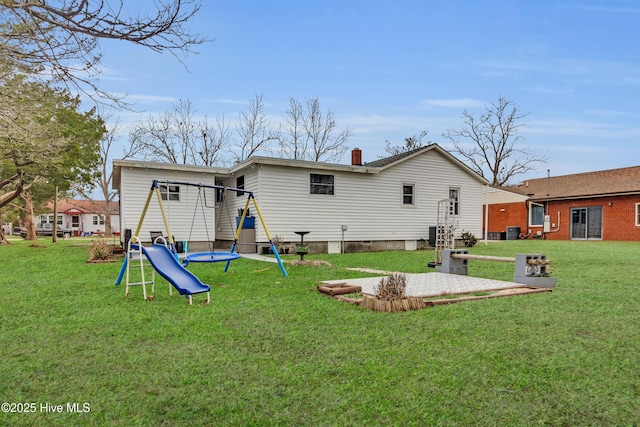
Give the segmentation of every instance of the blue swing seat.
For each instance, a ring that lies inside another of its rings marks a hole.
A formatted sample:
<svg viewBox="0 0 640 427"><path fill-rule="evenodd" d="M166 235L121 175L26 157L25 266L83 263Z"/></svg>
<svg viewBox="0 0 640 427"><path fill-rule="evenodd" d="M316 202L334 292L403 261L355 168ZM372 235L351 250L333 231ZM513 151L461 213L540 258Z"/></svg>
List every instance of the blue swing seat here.
<svg viewBox="0 0 640 427"><path fill-rule="evenodd" d="M238 253L228 252L203 252L201 253L194 253L187 255L184 259L182 263L185 267L192 262L220 262L231 261L240 258L240 256Z"/></svg>

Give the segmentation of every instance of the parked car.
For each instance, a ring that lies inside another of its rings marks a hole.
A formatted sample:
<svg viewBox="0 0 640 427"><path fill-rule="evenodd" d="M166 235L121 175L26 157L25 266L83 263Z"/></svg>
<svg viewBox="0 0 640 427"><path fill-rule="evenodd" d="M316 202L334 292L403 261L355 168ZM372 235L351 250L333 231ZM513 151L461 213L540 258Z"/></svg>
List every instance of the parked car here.
<svg viewBox="0 0 640 427"><path fill-rule="evenodd" d="M24 227L14 227L12 233L14 235L23 235L23 233L26 233L26 228Z"/></svg>
<svg viewBox="0 0 640 427"><path fill-rule="evenodd" d="M36 225L36 236L53 236L53 223L40 223ZM60 237L65 237L65 238L73 236L73 230L63 227L59 225L57 228L57 236ZM27 237L26 229L20 233L23 238Z"/></svg>

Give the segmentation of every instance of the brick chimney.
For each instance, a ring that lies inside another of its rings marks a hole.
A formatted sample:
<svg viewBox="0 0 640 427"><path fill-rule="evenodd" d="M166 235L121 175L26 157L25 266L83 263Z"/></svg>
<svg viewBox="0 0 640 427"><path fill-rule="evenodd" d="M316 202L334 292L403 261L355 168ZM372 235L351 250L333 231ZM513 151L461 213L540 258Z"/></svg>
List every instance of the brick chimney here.
<svg viewBox="0 0 640 427"><path fill-rule="evenodd" d="M352 157L351 164L355 166L362 166L362 151L358 148L357 147L352 150Z"/></svg>

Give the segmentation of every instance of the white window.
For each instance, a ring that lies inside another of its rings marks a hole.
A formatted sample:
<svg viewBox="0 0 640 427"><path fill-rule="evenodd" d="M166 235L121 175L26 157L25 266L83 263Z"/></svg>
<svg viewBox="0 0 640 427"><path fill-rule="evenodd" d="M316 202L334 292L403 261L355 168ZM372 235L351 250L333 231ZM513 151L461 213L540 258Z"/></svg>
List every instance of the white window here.
<svg viewBox="0 0 640 427"><path fill-rule="evenodd" d="M460 189L458 188L450 187L449 190L449 199L453 199L452 200L450 207L450 214L453 215L459 215L460 213L459 207L460 199Z"/></svg>
<svg viewBox="0 0 640 427"><path fill-rule="evenodd" d="M542 226L544 222L544 206L536 203L531 203L530 208L530 217L529 224L532 226Z"/></svg>
<svg viewBox="0 0 640 427"><path fill-rule="evenodd" d="M59 225L63 225L63 216L61 215L57 215L57 224Z"/></svg>
<svg viewBox="0 0 640 427"><path fill-rule="evenodd" d="M176 185L159 184L159 190L161 194L161 199L164 201L180 201L180 187Z"/></svg>
<svg viewBox="0 0 640 427"><path fill-rule="evenodd" d="M98 225L99 223L99 217L97 215L93 215L93 225Z"/></svg>
<svg viewBox="0 0 640 427"><path fill-rule="evenodd" d="M334 195L334 175L316 174L310 174L310 194Z"/></svg>
<svg viewBox="0 0 640 427"><path fill-rule="evenodd" d="M636 226L640 226L640 203L637 203L635 206L635 212L636 222Z"/></svg>
<svg viewBox="0 0 640 427"><path fill-rule="evenodd" d="M40 218L40 223L47 223L47 215L41 215Z"/></svg>
<svg viewBox="0 0 640 427"><path fill-rule="evenodd" d="M403 191L402 195L403 199L403 205L414 205L414 195L415 185L413 184L406 184L406 183L402 185Z"/></svg>

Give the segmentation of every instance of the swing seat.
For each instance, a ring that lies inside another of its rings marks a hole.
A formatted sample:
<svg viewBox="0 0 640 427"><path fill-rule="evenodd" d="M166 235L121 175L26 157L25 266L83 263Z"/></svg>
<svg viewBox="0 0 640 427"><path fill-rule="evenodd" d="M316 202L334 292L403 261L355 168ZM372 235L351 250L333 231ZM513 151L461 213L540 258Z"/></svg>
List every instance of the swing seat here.
<svg viewBox="0 0 640 427"><path fill-rule="evenodd" d="M184 259L182 264L186 267L189 263L194 262L218 262L231 261L240 258L240 256L238 253L228 252L204 252L200 253L194 253L187 255Z"/></svg>

